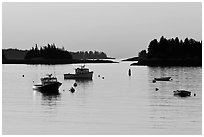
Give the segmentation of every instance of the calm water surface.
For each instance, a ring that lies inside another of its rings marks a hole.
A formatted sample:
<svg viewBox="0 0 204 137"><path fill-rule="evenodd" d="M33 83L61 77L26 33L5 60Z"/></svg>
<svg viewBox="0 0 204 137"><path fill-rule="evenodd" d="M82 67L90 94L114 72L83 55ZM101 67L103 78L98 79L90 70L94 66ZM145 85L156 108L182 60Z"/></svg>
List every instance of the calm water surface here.
<svg viewBox="0 0 204 137"><path fill-rule="evenodd" d="M202 67L163 67L129 66L130 63L120 63L118 64L86 64L87 67L94 71L93 80L86 81L64 80L62 74L74 72L74 68L81 64L73 65L2 65L2 116L2 130L3 134L114 134L118 135L131 134L195 134L202 134ZM40 83L40 78L49 73L53 73L63 85L60 88L60 95L52 96L46 96L31 89L34 84ZM196 96L182 98L173 96L173 90L184 89L192 91ZM171 76L174 81L152 83L153 77ZM76 91L73 95L69 90L76 81L77 84ZM128 77L128 70L130 67L132 71L132 76ZM155 88L159 89L157 92Z"/></svg>

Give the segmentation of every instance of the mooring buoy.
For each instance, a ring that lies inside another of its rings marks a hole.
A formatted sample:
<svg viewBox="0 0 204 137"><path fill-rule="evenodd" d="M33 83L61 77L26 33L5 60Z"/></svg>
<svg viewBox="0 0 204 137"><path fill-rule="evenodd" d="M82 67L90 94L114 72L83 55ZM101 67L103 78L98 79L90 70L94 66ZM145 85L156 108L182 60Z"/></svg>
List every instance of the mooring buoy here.
<svg viewBox="0 0 204 137"><path fill-rule="evenodd" d="M128 70L128 75L131 76L131 69Z"/></svg>
<svg viewBox="0 0 204 137"><path fill-rule="evenodd" d="M77 85L77 83L72 84L74 85L75 88Z"/></svg>
<svg viewBox="0 0 204 137"><path fill-rule="evenodd" d="M70 90L70 92L74 93L75 91L76 90L72 87Z"/></svg>

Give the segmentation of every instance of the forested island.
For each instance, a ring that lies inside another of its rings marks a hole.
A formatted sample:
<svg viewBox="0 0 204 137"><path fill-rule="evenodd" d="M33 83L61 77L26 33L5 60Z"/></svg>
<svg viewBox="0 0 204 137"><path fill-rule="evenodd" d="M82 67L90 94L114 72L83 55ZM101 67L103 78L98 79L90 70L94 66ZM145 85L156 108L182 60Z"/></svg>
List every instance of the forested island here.
<svg viewBox="0 0 204 137"><path fill-rule="evenodd" d="M132 65L138 65L157 66L202 66L202 42L191 39L186 38L184 41L179 39L178 37L169 39L167 39L162 36L158 42L157 39L152 40L149 45L147 51L145 50L141 50L143 51L139 52L137 60L139 62L131 64Z"/></svg>
<svg viewBox="0 0 204 137"><path fill-rule="evenodd" d="M46 46L40 47L39 48L37 44L29 50L9 49L3 49L2 52L2 63L5 64L61 64L80 63L116 63L110 60L103 60L106 59L110 59L104 52L92 51L87 51L71 52L64 49L64 47L60 48L56 47L57 46L53 43L54 44L47 44Z"/></svg>

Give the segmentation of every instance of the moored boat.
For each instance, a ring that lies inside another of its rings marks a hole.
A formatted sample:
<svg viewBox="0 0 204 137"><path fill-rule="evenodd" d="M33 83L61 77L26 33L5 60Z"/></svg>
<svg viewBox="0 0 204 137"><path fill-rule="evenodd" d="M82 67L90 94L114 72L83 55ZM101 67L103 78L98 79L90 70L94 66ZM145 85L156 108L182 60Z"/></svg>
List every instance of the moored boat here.
<svg viewBox="0 0 204 137"><path fill-rule="evenodd" d="M155 81L168 81L172 80L171 77L162 77L158 78L154 78Z"/></svg>
<svg viewBox="0 0 204 137"><path fill-rule="evenodd" d="M191 92L190 91L182 90L175 90L177 91L173 91L175 96L176 96L184 97L191 96ZM195 95L194 94L194 96L195 96Z"/></svg>
<svg viewBox="0 0 204 137"><path fill-rule="evenodd" d="M84 67L86 66L84 65L79 68L76 68L75 70L75 74L67 73L69 74L64 74L64 79L92 79L93 73L93 71L89 71L89 69Z"/></svg>
<svg viewBox="0 0 204 137"><path fill-rule="evenodd" d="M58 93L58 91L59 87L63 84L62 83L58 81L56 77L52 76L52 74L48 74L50 75L46 75L45 77L41 78L41 84L34 85L33 88L34 90L38 90L44 93Z"/></svg>

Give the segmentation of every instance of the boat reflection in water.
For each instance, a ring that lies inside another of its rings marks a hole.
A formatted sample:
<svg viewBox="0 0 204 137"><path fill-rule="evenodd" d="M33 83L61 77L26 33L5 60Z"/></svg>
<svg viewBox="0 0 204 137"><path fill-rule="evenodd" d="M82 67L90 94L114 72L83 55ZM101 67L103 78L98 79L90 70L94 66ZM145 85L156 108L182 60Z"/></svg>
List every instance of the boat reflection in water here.
<svg viewBox="0 0 204 137"><path fill-rule="evenodd" d="M77 86L75 87L76 91L84 90L82 91L84 91L90 88L90 86L91 88L93 84L93 80L91 79L76 79L75 82Z"/></svg>
<svg viewBox="0 0 204 137"><path fill-rule="evenodd" d="M94 81L91 79L77 79L76 78L75 83L77 83L77 86L85 86L86 87L87 86L88 88L88 84L89 85Z"/></svg>
<svg viewBox="0 0 204 137"><path fill-rule="evenodd" d="M33 90L34 103L35 102L37 102L38 105L39 100L41 100L41 103L40 104L45 107L46 107L46 111L55 108L61 99L61 95L58 91L58 93L52 92L40 92L37 90ZM36 101L37 99L38 101Z"/></svg>
<svg viewBox="0 0 204 137"><path fill-rule="evenodd" d="M91 79L75 79L75 82L80 84L81 82L81 84L86 83L87 84L93 82L93 80Z"/></svg>
<svg viewBox="0 0 204 137"><path fill-rule="evenodd" d="M76 82L74 83L77 83L77 86L75 87L75 91L77 94L77 95L85 97L86 95L90 94L93 90L93 80L91 79L78 79L74 81Z"/></svg>
<svg viewBox="0 0 204 137"><path fill-rule="evenodd" d="M41 101L42 99L41 105L46 106L50 106L48 107L55 106L56 106L59 101L61 97L61 94L55 94L49 95L51 94L47 95L49 94L42 94L42 96Z"/></svg>

